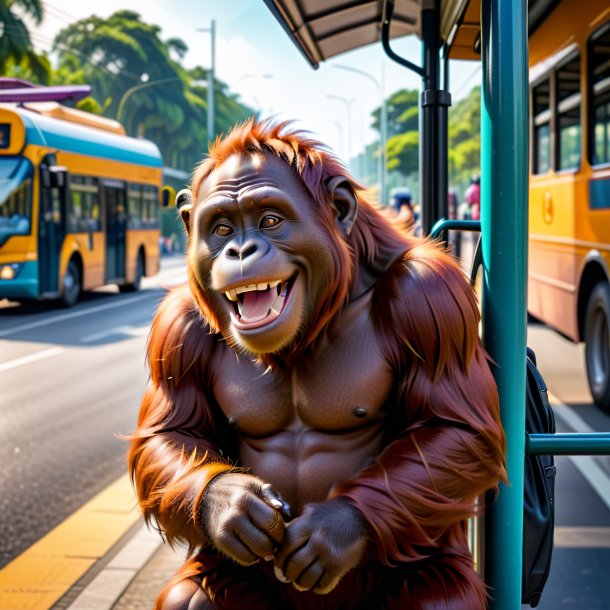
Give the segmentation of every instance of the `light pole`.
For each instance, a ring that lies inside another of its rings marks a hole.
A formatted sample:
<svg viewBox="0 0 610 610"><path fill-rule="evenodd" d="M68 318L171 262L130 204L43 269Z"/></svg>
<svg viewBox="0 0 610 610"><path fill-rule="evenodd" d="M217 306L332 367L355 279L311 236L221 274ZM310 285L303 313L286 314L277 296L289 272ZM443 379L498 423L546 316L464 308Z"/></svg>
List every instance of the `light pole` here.
<svg viewBox="0 0 610 610"><path fill-rule="evenodd" d="M215 119L214 96L214 85L215 63L215 20L212 20L209 28L197 28L197 31L202 32L209 32L211 36L211 65L208 71L207 102L208 106L207 125L208 139L210 142L214 140L216 134L215 131Z"/></svg>
<svg viewBox="0 0 610 610"><path fill-rule="evenodd" d="M349 100L341 96L333 94L327 94L327 99L333 99L339 101L345 105L347 110L347 120L348 130L347 137L347 164L349 164L352 153L352 131L351 110L351 106L354 101L354 99Z"/></svg>
<svg viewBox="0 0 610 610"><path fill-rule="evenodd" d="M340 140L341 154L345 153L344 149L343 132L343 128L342 124L338 121L333 121L333 123L336 127L339 133Z"/></svg>
<svg viewBox="0 0 610 610"><path fill-rule="evenodd" d="M380 200L384 205L386 202L386 189L387 155L386 145L387 143L387 108L385 99L383 82L380 84L378 80L369 73L360 69L349 66L333 64L333 67L359 74L370 80L377 87L380 103L380 155L378 163L378 171L380 187Z"/></svg>
<svg viewBox="0 0 610 610"><path fill-rule="evenodd" d="M162 79L154 81L150 81L136 85L126 90L119 102L117 110L117 116L116 118L118 122L121 122L122 117L125 105L128 98L133 94L145 88L157 85L175 81L182 81L181 77L172 77L170 78Z"/></svg>

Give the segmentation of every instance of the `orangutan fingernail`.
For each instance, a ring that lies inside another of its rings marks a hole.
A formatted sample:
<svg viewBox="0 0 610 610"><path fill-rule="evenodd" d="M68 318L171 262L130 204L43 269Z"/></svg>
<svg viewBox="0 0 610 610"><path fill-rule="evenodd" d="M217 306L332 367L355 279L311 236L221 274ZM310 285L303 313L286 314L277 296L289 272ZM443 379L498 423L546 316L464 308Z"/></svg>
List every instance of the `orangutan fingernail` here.
<svg viewBox="0 0 610 610"><path fill-rule="evenodd" d="M277 579L281 582L287 584L291 582L283 573L277 566L274 566L274 572Z"/></svg>
<svg viewBox="0 0 610 610"><path fill-rule="evenodd" d="M283 503L279 500L274 498L270 498L272 499L269 499L269 503L270 503L272 507L278 510L282 509L283 505Z"/></svg>
<svg viewBox="0 0 610 610"><path fill-rule="evenodd" d="M274 558L272 554L264 556L264 561L268 562L273 560Z"/></svg>

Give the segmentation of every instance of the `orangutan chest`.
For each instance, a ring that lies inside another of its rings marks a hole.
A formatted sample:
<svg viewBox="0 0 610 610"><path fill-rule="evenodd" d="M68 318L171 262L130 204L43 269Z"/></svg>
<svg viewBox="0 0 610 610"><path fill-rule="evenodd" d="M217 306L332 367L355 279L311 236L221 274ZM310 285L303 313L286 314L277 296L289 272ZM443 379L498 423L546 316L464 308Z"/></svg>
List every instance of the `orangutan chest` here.
<svg viewBox="0 0 610 610"><path fill-rule="evenodd" d="M255 437L268 436L292 428L304 428L332 432L348 431L377 421L385 416L385 407L394 384L390 368L373 337L366 332L336 337L316 353L315 357L303 361L288 373L284 371L265 371L264 366L255 364L243 356L238 359L229 352L215 372L214 394L225 416L239 433Z"/></svg>

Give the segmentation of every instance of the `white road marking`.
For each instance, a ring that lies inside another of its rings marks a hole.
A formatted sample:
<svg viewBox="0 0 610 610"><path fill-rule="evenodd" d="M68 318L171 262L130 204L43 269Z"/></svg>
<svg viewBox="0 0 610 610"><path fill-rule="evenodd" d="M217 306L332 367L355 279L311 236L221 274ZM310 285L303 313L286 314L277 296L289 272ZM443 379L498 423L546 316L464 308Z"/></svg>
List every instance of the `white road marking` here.
<svg viewBox="0 0 610 610"><path fill-rule="evenodd" d="M156 532L151 531L143 524L138 532L81 593L67 610L110 610L142 567L162 544L161 536Z"/></svg>
<svg viewBox="0 0 610 610"><path fill-rule="evenodd" d="M148 294L142 294L140 295L122 299L109 303L59 315L14 327L0 332L0 337L4 337L50 324L68 319L79 317L105 310L120 307L126 305L148 298L158 295Z"/></svg>
<svg viewBox="0 0 610 610"><path fill-rule="evenodd" d="M64 349L60 347L54 347L38 352L0 364L0 372L8 371L17 367L53 357L64 351Z"/></svg>
<svg viewBox="0 0 610 610"><path fill-rule="evenodd" d="M585 480L591 485L607 508L610 510L610 477L606 472L592 456L567 456L579 471ZM575 432L582 433L591 433L596 431L578 415L575 410L559 401L556 396L549 392L549 399L552 405L556 418L560 420Z"/></svg>
<svg viewBox="0 0 610 610"><path fill-rule="evenodd" d="M118 326L95 333L84 337L80 339L80 342L86 344L90 343L115 335L127 335L133 337L147 336L149 330L149 326L136 327L128 326Z"/></svg>
<svg viewBox="0 0 610 610"><path fill-rule="evenodd" d="M554 543L556 547L569 548L610 548L610 527L587 527L579 526L575 527L563 526L556 526L554 529Z"/></svg>

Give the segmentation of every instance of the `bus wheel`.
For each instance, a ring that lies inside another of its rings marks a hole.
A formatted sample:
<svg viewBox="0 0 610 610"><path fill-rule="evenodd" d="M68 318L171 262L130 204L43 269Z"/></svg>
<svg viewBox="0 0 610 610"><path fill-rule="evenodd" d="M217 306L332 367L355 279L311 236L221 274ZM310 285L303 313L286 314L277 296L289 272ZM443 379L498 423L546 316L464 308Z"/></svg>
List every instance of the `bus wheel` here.
<svg viewBox="0 0 610 610"><path fill-rule="evenodd" d="M134 281L131 283L119 285L119 292L134 292L139 290L141 286L141 281L144 274L144 256L141 250L138 255L136 266L135 275Z"/></svg>
<svg viewBox="0 0 610 610"><path fill-rule="evenodd" d="M585 350L586 367L590 390L596 405L606 412L610 414L610 285L606 282L599 282L594 288L589 299L586 312L584 337L586 345Z"/></svg>
<svg viewBox="0 0 610 610"><path fill-rule="evenodd" d="M75 261L70 259L63 281L62 291L60 299L61 303L64 307L72 307L78 301L81 291L81 281L79 269Z"/></svg>

